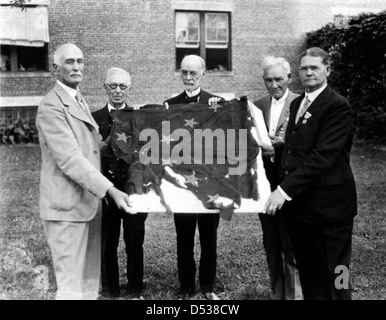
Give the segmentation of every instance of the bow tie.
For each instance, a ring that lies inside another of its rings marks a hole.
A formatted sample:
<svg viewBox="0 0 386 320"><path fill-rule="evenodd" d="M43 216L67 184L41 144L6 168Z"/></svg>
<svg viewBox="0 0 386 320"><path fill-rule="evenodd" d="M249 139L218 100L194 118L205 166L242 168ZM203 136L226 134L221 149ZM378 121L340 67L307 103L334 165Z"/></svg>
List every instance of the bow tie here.
<svg viewBox="0 0 386 320"><path fill-rule="evenodd" d="M198 102L199 94L198 95L190 97L186 96L186 103L196 103Z"/></svg>

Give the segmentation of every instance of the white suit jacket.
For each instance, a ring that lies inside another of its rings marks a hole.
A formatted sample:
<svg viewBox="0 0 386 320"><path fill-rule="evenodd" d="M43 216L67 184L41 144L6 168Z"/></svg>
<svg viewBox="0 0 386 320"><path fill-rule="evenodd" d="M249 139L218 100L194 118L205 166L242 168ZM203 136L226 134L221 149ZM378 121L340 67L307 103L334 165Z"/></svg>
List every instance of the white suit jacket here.
<svg viewBox="0 0 386 320"><path fill-rule="evenodd" d="M56 221L90 221L95 215L100 201L105 195L107 191L113 184L100 173L100 153L99 144L101 140L97 125L91 115L87 115L79 105L59 84L55 84L54 88L45 96L38 108L36 123L39 131L39 139L42 155L42 162L40 182L40 196L39 203L41 219Z"/></svg>

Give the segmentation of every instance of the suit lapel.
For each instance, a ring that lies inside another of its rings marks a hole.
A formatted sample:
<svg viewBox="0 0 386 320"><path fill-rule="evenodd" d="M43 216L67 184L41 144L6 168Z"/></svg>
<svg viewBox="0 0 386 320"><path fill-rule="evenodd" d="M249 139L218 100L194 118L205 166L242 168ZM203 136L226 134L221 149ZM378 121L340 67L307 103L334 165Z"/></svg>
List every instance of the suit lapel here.
<svg viewBox="0 0 386 320"><path fill-rule="evenodd" d="M287 120L289 116L289 109L290 103L289 98L287 98L284 106L283 107L282 111L279 118L275 133L277 133L283 125Z"/></svg>
<svg viewBox="0 0 386 320"><path fill-rule="evenodd" d="M286 101L279 119L278 124L276 129L277 133L281 129L285 131L288 125L288 123L290 115L290 106L293 100L294 100L299 96L293 93L294 92L289 91Z"/></svg>
<svg viewBox="0 0 386 320"><path fill-rule="evenodd" d="M93 126L97 131L98 133L98 126L95 121L92 117L91 115L92 114L88 115L86 113L76 101L58 84L55 84L54 89L54 90L65 106L68 106L68 110L71 115L76 118Z"/></svg>
<svg viewBox="0 0 386 320"><path fill-rule="evenodd" d="M306 113L301 117L299 118L298 123L292 128L296 130L306 123L303 123L304 118L307 113L313 117L317 115L324 104L328 102L328 97L331 93L331 89L327 86L317 97L311 104L308 108ZM295 121L297 112L300 106L300 104L305 95L304 92L300 97L300 98L298 102L293 120L294 121Z"/></svg>
<svg viewBox="0 0 386 320"><path fill-rule="evenodd" d="M263 118L264 118L267 130L269 131L270 124L271 108L271 96L267 96L265 100L262 102L261 109L263 114Z"/></svg>
<svg viewBox="0 0 386 320"><path fill-rule="evenodd" d="M295 105L290 111L290 117L289 122L292 127L292 131L298 129L302 124L300 119L297 124L295 124L296 118L297 113L300 106L301 102L305 96L305 93L302 94L302 95L297 98L299 99L294 100L296 104Z"/></svg>

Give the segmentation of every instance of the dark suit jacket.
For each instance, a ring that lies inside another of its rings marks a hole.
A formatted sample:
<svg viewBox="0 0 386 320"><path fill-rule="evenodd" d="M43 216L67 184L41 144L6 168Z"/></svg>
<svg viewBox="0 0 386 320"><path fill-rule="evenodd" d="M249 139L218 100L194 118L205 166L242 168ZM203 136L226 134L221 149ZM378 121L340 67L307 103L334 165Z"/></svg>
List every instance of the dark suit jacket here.
<svg viewBox="0 0 386 320"><path fill-rule="evenodd" d="M176 96L165 101L166 102L170 105L186 103L186 98L185 100L186 95L185 91L180 94ZM219 97L201 89L200 93L200 97L199 102L202 103L207 103L210 98L215 97Z"/></svg>
<svg viewBox="0 0 386 320"><path fill-rule="evenodd" d="M114 154L110 143L105 151L101 153L101 170L104 175L111 181L112 181L117 188L125 192L126 179L127 175L128 165L125 161L121 159L117 160ZM112 127L113 123L108 110L108 103L104 107L92 113L92 115L99 127L99 132L101 135L103 141L107 139L111 132ZM132 112L132 111L127 104L123 110L126 112Z"/></svg>
<svg viewBox="0 0 386 320"><path fill-rule="evenodd" d="M304 96L304 94L294 100L290 106L290 116L285 138L282 160L283 173L284 181L279 185L292 199L300 221L315 223L323 223L344 221L356 215L357 209L356 189L353 175L350 165L350 153L353 135L353 124L351 108L347 99L339 95L327 86L309 107L306 114L295 124L296 113Z"/></svg>
<svg viewBox="0 0 386 320"><path fill-rule="evenodd" d="M271 161L271 157L263 157L263 162L266 173L267 178L271 185L272 192L276 188L279 183L279 177L281 169L281 160L282 152L284 144L274 144L275 153L274 162ZM285 134L288 122L289 114L289 110L290 104L295 98L300 96L290 90L279 118L275 134L277 136ZM264 97L253 102L255 106L262 110L262 111L266 126L269 132L271 109L271 105L272 97L268 95Z"/></svg>

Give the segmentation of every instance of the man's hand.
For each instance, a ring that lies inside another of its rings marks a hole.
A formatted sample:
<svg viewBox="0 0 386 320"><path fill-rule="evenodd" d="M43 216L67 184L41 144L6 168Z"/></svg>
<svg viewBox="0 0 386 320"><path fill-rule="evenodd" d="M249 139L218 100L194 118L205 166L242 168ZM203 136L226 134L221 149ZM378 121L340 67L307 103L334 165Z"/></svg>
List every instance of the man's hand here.
<svg viewBox="0 0 386 320"><path fill-rule="evenodd" d="M275 156L275 150L273 146L265 145L267 146L261 147L262 151L262 155L266 157L271 157Z"/></svg>
<svg viewBox="0 0 386 320"><path fill-rule="evenodd" d="M102 156L107 152L107 149L110 144L111 140L111 136L108 136L105 140L100 143L100 152Z"/></svg>
<svg viewBox="0 0 386 320"><path fill-rule="evenodd" d="M281 209L286 200L279 190L277 188L276 190L272 192L266 204L265 205L265 213L269 215L275 215L276 211Z"/></svg>
<svg viewBox="0 0 386 320"><path fill-rule="evenodd" d="M275 145L284 144L284 138L280 136L275 136L269 135L269 137L271 141L272 145L277 146Z"/></svg>
<svg viewBox="0 0 386 320"><path fill-rule="evenodd" d="M214 105L218 104L219 101L223 100L222 98L218 97L213 97L209 99L208 102L209 105Z"/></svg>
<svg viewBox="0 0 386 320"><path fill-rule="evenodd" d="M187 189L186 182L186 178L183 176L174 172L172 168L168 166L165 166L164 169L164 177L168 180L173 182L180 187L183 188Z"/></svg>
<svg viewBox="0 0 386 320"><path fill-rule="evenodd" d="M107 191L107 194L113 199L119 209L123 210L127 213L131 214L135 214L138 213L134 211L132 207L131 201L129 195L119 190L113 186L114 187L110 187Z"/></svg>

